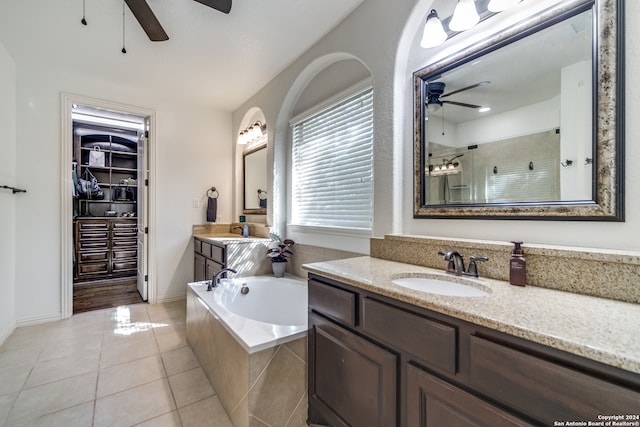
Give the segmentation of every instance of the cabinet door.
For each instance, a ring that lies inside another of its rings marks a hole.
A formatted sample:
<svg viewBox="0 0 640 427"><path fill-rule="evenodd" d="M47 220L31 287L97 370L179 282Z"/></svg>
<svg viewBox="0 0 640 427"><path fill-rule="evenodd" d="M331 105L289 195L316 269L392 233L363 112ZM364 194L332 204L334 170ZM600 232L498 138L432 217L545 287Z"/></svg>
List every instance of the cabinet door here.
<svg viewBox="0 0 640 427"><path fill-rule="evenodd" d="M447 382L425 372L412 365L406 365L407 379L406 391L407 401L407 427L529 427L533 425L521 420L486 402L458 388Z"/></svg>
<svg viewBox="0 0 640 427"><path fill-rule="evenodd" d="M194 281L199 281L208 280L205 276L206 272L205 265L205 258L201 255L196 253L194 256Z"/></svg>
<svg viewBox="0 0 640 427"><path fill-rule="evenodd" d="M205 259L205 279L203 280L212 280L213 276L224 267L224 266L213 261L209 259ZM226 276L221 276L224 277Z"/></svg>
<svg viewBox="0 0 640 427"><path fill-rule="evenodd" d="M311 422L328 423L334 426L369 427L391 427L397 425L397 395L396 391L397 377L397 359L396 355L314 314L310 314L309 357L309 391ZM322 419L312 419L315 415Z"/></svg>

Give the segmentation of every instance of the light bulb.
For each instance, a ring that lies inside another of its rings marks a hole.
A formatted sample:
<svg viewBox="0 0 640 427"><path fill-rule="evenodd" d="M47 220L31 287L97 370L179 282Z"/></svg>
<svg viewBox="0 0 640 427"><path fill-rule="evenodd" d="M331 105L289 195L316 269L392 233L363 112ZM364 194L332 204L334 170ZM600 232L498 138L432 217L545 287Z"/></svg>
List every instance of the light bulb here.
<svg viewBox="0 0 640 427"><path fill-rule="evenodd" d="M426 48L430 48L435 47L443 43L447 40L447 35L438 16L436 11L432 9L427 18L424 28L423 36L421 42L421 47Z"/></svg>
<svg viewBox="0 0 640 427"><path fill-rule="evenodd" d="M449 24L450 29L457 32L467 30L471 28L479 22L479 16L476 9L475 0L459 0Z"/></svg>
<svg viewBox="0 0 640 427"><path fill-rule="evenodd" d="M500 12L510 8L516 5L522 1L520 0L491 0L486 8L491 12Z"/></svg>

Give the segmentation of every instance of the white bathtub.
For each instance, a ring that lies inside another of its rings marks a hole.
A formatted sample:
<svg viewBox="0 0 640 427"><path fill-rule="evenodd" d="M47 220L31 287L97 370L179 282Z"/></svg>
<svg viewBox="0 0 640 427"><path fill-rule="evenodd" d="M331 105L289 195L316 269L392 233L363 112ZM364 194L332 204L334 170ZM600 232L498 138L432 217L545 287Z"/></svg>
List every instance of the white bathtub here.
<svg viewBox="0 0 640 427"><path fill-rule="evenodd" d="M210 291L206 291L208 281L189 283L189 287L198 297L199 302L216 318L249 354L304 337L307 332L307 282L289 277L277 278L270 276L253 276L249 277L221 279L219 286ZM248 294L241 294L242 284L246 284L249 289Z"/></svg>

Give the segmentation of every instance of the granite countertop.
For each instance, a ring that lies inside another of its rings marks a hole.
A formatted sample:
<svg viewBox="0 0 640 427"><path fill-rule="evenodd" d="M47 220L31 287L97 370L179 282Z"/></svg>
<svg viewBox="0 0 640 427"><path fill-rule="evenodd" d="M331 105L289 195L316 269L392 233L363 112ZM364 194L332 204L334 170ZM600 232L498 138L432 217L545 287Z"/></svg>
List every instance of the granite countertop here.
<svg viewBox="0 0 640 427"><path fill-rule="evenodd" d="M484 278L475 279L464 278L481 288L490 290L490 295L481 297L457 297L443 296L416 291L395 285L390 281L399 277L427 275L440 275L451 281L457 277L435 269L364 256L340 260L305 264L302 268L307 271L369 291L457 318L623 369L640 374L640 305L532 286L518 287L503 281Z"/></svg>
<svg viewBox="0 0 640 427"><path fill-rule="evenodd" d="M255 236L244 237L240 234L232 233L194 233L192 236L202 240L207 240L223 244L234 243L247 243L266 242L271 240L268 238L257 237Z"/></svg>

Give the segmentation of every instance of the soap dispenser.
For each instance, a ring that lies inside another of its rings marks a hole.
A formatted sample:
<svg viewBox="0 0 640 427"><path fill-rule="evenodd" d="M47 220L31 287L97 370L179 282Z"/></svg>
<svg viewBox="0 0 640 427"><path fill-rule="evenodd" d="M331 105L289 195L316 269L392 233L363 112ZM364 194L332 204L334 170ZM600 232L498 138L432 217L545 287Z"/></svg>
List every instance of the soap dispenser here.
<svg viewBox="0 0 640 427"><path fill-rule="evenodd" d="M242 234L245 238L249 237L249 227L248 223L244 223L243 226L243 230Z"/></svg>
<svg viewBox="0 0 640 427"><path fill-rule="evenodd" d="M515 241L511 241L515 246L513 250L512 254L510 258L510 284L518 286L526 286L526 260L521 246L523 242Z"/></svg>

